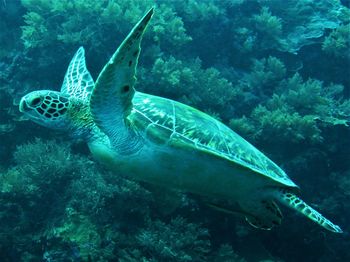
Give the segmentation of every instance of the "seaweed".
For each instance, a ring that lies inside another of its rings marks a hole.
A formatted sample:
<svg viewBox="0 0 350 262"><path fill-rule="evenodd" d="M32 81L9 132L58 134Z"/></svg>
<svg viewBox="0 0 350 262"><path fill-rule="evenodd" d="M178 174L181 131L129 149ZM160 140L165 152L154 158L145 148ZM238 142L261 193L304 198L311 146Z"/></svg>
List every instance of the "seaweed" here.
<svg viewBox="0 0 350 262"><path fill-rule="evenodd" d="M28 11L24 16L24 20L25 24L22 28L22 38L27 49L34 48L51 46L60 43L71 45L88 45L96 49L109 46L111 41L110 36L125 35L131 25L136 22L137 18L141 16L145 10L153 5L152 1L97 1L98 0L86 2L82 0L66 1L53 0L49 1L44 1L22 0L22 3ZM178 46L192 39L187 35L182 21L170 7L161 3L158 7L160 16L156 17L151 29L155 42L162 45Z"/></svg>
<svg viewBox="0 0 350 262"><path fill-rule="evenodd" d="M155 93L163 96L170 97L208 112L220 112L225 108L233 101L237 100L240 97L239 90L233 86L231 82L224 78L220 71L215 68L211 68L203 69L201 60L198 58L188 61L177 60L175 57L171 56L168 58L161 57L156 59L150 72L146 71L142 73L142 86L147 91ZM157 86L157 90L153 90L153 86ZM152 78L148 78L147 75L152 75Z"/></svg>
<svg viewBox="0 0 350 262"><path fill-rule="evenodd" d="M145 259L156 259L162 261L206 261L205 256L209 253L210 249L209 233L206 228L202 228L198 225L192 223L188 223L183 217L177 217L172 219L168 225L158 220L154 221L149 220L146 224L146 227L139 232L136 236L136 242L143 254L151 254Z"/></svg>
<svg viewBox="0 0 350 262"><path fill-rule="evenodd" d="M259 61L254 62L252 71L246 78L248 83L253 87L251 91L261 98L259 104L251 104L252 107L249 119L245 116L231 119L229 123L231 127L240 133L254 140L267 141L272 137L279 140L280 143L302 143L306 141L313 143L319 143L323 141L322 132L326 126L341 125L348 126L350 113L348 108L349 100L342 97L343 87L342 85L331 84L325 87L321 81L314 79L310 79L303 81L302 77L297 73L285 80L284 77L286 70L283 64L278 59L269 57L267 60L263 59Z"/></svg>
<svg viewBox="0 0 350 262"><path fill-rule="evenodd" d="M261 45L266 48L270 48L278 42L277 40L279 39L282 33L282 19L276 16L272 15L268 7L265 6L261 8L261 12L257 15L253 15L252 20L252 21L255 26L256 31L259 33L259 40L261 41Z"/></svg>
<svg viewBox="0 0 350 262"><path fill-rule="evenodd" d="M350 24L346 24L340 26L332 31L325 39L322 44L322 49L328 54L337 58L350 59L350 51L349 53L350 47Z"/></svg>
<svg viewBox="0 0 350 262"><path fill-rule="evenodd" d="M300 260L349 261L348 239L316 233L309 224L289 218L281 228L266 234L252 230L232 217L210 211L190 195L158 189L126 179L117 173L110 173L91 159L82 145L67 141L59 134L47 131L25 121L17 110L19 99L23 94L35 89L59 89L70 56L81 44L86 48L87 64L93 76L97 76L109 55L148 8L155 6L155 14L146 34L139 65L137 90L167 97L199 108L225 123L280 164L297 183L301 185L307 198L338 219L348 232L349 202L349 151L350 91L347 70L349 62L349 9L336 0L322 1L271 1L255 0L217 1L213 0L163 1L144 1L22 0L21 4L16 1L5 1L0 4L1 19L0 84L0 159L0 220L2 227L0 238L0 261L9 261L249 261L251 250L261 253L268 252L271 260L295 261ZM60 143L51 137L60 137ZM41 139L32 140L34 134Z"/></svg>

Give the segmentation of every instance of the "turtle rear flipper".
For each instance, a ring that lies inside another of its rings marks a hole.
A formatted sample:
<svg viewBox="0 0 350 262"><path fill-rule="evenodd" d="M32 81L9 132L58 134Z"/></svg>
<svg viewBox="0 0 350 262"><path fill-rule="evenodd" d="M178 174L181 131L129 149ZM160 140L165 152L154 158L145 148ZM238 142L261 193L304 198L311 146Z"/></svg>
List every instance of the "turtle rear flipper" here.
<svg viewBox="0 0 350 262"><path fill-rule="evenodd" d="M328 230L332 232L338 233L342 233L343 232L341 228L333 223L307 204L301 199L292 193L289 192L284 190L281 190L278 195L278 200L282 203L291 208L297 211L318 224Z"/></svg>
<svg viewBox="0 0 350 262"><path fill-rule="evenodd" d="M248 223L252 226L256 228L265 230L269 230L276 226L280 225L283 217L281 212L277 205L272 201L267 200L263 200L260 202L252 202L248 201L243 204L241 202L239 205L226 207L226 205L221 205L217 203L205 203L209 206L217 211L226 213L245 218Z"/></svg>
<svg viewBox="0 0 350 262"><path fill-rule="evenodd" d="M249 215L245 216L247 222L253 227L265 230L270 230L274 227L280 225L283 217L281 212L279 208L273 201L269 200L261 200L263 201L251 202L247 203L243 207Z"/></svg>

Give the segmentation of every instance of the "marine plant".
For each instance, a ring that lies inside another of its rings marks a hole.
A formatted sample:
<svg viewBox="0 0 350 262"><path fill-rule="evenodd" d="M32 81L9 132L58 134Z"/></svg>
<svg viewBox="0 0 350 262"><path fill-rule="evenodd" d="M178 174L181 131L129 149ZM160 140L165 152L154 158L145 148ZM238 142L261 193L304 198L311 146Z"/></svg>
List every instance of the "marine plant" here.
<svg viewBox="0 0 350 262"><path fill-rule="evenodd" d="M6 227L3 227L5 236L9 234L18 235L13 240L13 245L20 245L24 248L13 251L19 254L26 250L28 256L28 251L32 249L32 256L40 256L40 252L45 253L46 257L61 257L67 255L72 256L71 247L76 247L79 251L79 257L83 258L92 257L106 257L110 246L108 245L101 249L101 241L105 241L106 236L104 225L111 217L118 217L117 221L121 226L132 225L128 216L134 216L135 225L144 219L148 212L147 204L147 192L133 182L127 182L121 178L108 182L104 178L101 173L90 160L82 156L72 153L68 144L37 139L32 143L18 146L13 156L17 165L1 173L0 180L1 190L0 201L3 211L0 215L1 222L10 218L21 227ZM28 242L24 236L32 237L34 243ZM44 245L44 250L37 250L37 245ZM130 205L126 207L121 203L127 200ZM113 201L115 209L109 206ZM34 235L29 229L37 231Z"/></svg>
<svg viewBox="0 0 350 262"><path fill-rule="evenodd" d="M198 24L211 21L217 17L225 15L225 11L224 4L216 1L205 1L190 0L186 1L175 1L171 4L178 12L182 14L183 19L187 22L192 22Z"/></svg>
<svg viewBox="0 0 350 262"><path fill-rule="evenodd" d="M319 38L326 34L327 29L334 29L343 23L347 13L349 13L346 7L342 6L339 1L332 0L328 1L307 1L299 0L295 1L280 2L270 1L256 1L270 10L271 13L278 13L281 20L286 22L283 30L277 39L278 44L275 47L276 49L292 53L297 53L302 47L316 43L317 43ZM277 23L273 23L276 24L275 37L280 32L278 29Z"/></svg>
<svg viewBox="0 0 350 262"><path fill-rule="evenodd" d="M334 217L341 217L346 228L349 207L349 165L347 159L349 144L349 84L346 72L349 50L348 26L349 10L337 0L317 1L265 1L261 0L243 1L190 0L158 2L157 15L149 28L153 33L145 36L147 43L144 47L143 68L140 72L138 87L156 94L161 94L196 106L226 121L236 131L256 144L263 144L260 148L284 165L291 176L296 177L314 203L329 209ZM19 115L17 111L18 97L35 88L58 88L70 55L81 44L95 54L86 58L94 76L111 51L145 9L154 4L152 1L46 1L22 0L24 7L18 7L15 13L11 7L16 1L1 2L1 38L0 86L1 158L0 187L0 220L2 227L0 238L0 259L7 261L73 260L80 261L89 253L94 254L93 261L115 259L122 261L151 261L149 251L156 247L140 246L136 239L139 233L147 230L148 221L161 221L159 228L174 228L169 225L169 213L163 218L159 202L154 206L154 194L139 184L104 172L87 158L72 152L68 143L53 142L53 147L63 146L73 162L82 159L90 168L62 168L67 171L72 170L75 174L67 174L67 188L61 192L55 185L63 184L65 174L54 168L55 178L50 179L50 173L38 174L40 168L30 171L31 162L19 164L11 160L12 151L16 151L16 144L28 141L33 127L26 122L18 123ZM287 230L270 232L266 234L246 233L249 238L253 237L270 253L287 261L308 259L349 261L348 239L333 238L304 229L307 225L290 223ZM212 250L205 256L222 261L236 261L231 246L233 241L244 242L244 236L231 237L229 244L216 252L218 243L212 243ZM272 45L263 45L261 29L264 25L254 19L262 15L264 9L268 21L268 13L281 22L280 31L277 20L275 33L264 38ZM205 79L207 69L214 69L211 92L207 92L209 85L203 80L205 89L196 84L196 78ZM215 96L216 81L220 82L219 90L229 87L218 100L222 105L208 99L208 94ZM91 232L97 241L85 241L80 229ZM284 148L300 150L296 158L283 151ZM210 241L227 230L210 232ZM37 136L46 137L50 135L39 129L35 129ZM298 61L297 69L290 67L290 58ZM320 61L335 62L332 66L321 67ZM269 66L268 60L276 63L278 71ZM54 196L55 202L46 201L45 195ZM161 260L162 254L158 252L153 261ZM22 24L22 42L19 36L21 29L15 22ZM271 150L270 144L275 144L279 149ZM311 186L318 182L318 192ZM19 20L24 11L25 21ZM315 159L315 151L322 156ZM62 237L52 234L60 231ZM298 254L303 247L306 253ZM199 70L193 64L200 63ZM253 247L249 240L246 246ZM38 229L33 236L33 228ZM94 243L102 243L97 248ZM321 42L323 53L319 50ZM226 219L221 217L220 224ZM188 219L187 223L195 223Z"/></svg>
<svg viewBox="0 0 350 262"><path fill-rule="evenodd" d="M318 142L322 142L322 128L326 125L341 125L348 126L350 113L349 108L349 100L342 98L343 86L332 84L325 86L321 81L314 79L303 80L301 76L297 73L284 80L286 70L282 62L275 58L270 57L266 60L264 59L253 62L252 72L246 76L245 85L252 87L251 92L260 97L260 103L256 105L252 110L248 119L246 116L230 120L230 126L234 129L255 140L272 137L280 139L280 144L287 141L297 143L307 140L312 143Z"/></svg>
<svg viewBox="0 0 350 262"><path fill-rule="evenodd" d="M22 38L27 49L55 45L59 43L90 46L96 50L116 42L115 36L121 35L125 35L127 30L145 10L154 4L152 0L142 1L131 1L127 0L119 1L98 1L96 0L87 2L82 0L65 1L53 0L48 1L44 0L22 0L22 4L28 10L24 17L25 24L22 28ZM182 20L176 14L169 5L160 4L158 7L161 15L156 18L151 29L154 33L154 39L158 44L176 46L182 45L191 39L186 33Z"/></svg>
<svg viewBox="0 0 350 262"><path fill-rule="evenodd" d="M348 23L340 26L332 31L324 40L322 45L322 49L328 54L333 56L337 58L350 59L350 50L350 23Z"/></svg>
<svg viewBox="0 0 350 262"><path fill-rule="evenodd" d="M277 40L280 38L282 31L282 21L279 17L272 15L268 7L264 6L261 10L260 14L256 15L253 15L252 19L255 26L256 31L259 33L259 40L261 41L261 45L265 48L269 47L270 48L278 42Z"/></svg>
<svg viewBox="0 0 350 262"><path fill-rule="evenodd" d="M5 224L5 220L10 219L18 226L4 228L2 239L8 235L13 235L11 245L7 248L12 248L14 253L19 256L25 251L30 252L31 248L35 254L37 251L37 245L40 245L41 234L43 229L47 224L49 219L57 215L64 210L64 196L65 188L73 178L76 173L81 169L84 162L80 157L74 160L71 157L70 150L63 145L58 145L53 141L46 143L41 140L37 139L34 143L18 146L14 154L14 158L16 165L8 170L5 174L1 176L1 194L0 201L3 212L0 218ZM27 241L28 238L32 238L32 242ZM5 208L6 206L12 210Z"/></svg>
<svg viewBox="0 0 350 262"><path fill-rule="evenodd" d="M216 262L246 262L246 260L235 253L235 252L230 245L226 244L222 244L218 249L212 256L211 261Z"/></svg>
<svg viewBox="0 0 350 262"><path fill-rule="evenodd" d="M17 165L10 169L1 171L0 180L1 189L0 202L2 209L0 213L0 219L5 225L0 244L9 233L19 237L14 237L8 248L14 248L14 252L24 261L37 260L40 256L46 261L71 259L68 261L77 261L91 259L95 261L105 261L115 258L116 254L123 260L128 258L162 261L203 261L205 255L211 251L208 230L181 217L176 217L168 223L150 219L150 209L155 205L152 193L145 189L137 183L100 170L95 164L83 156L73 153L67 143L58 143L52 140L46 141L37 138L34 142L18 146L13 158ZM122 243L123 249L116 249L118 244ZM4 221L10 218L13 223L5 223ZM14 222L21 227L11 227ZM32 238L33 242L28 241L27 237ZM30 231L35 228L35 235ZM15 246L19 244L21 248Z"/></svg>
<svg viewBox="0 0 350 262"><path fill-rule="evenodd" d="M178 100L197 107L205 111L218 112L222 112L223 108L227 108L232 102L240 97L239 90L233 86L231 82L226 79L216 68L202 68L202 64L199 58L187 61L180 60L170 55L170 57L161 57L156 59L150 71L144 69L141 75L141 89L152 92L156 94L174 98ZM146 76L152 73L152 79ZM156 90L152 87L157 86Z"/></svg>
<svg viewBox="0 0 350 262"><path fill-rule="evenodd" d="M149 255L145 259L155 259L161 261L206 261L205 257L210 251L210 243L208 230L196 224L188 223L183 217L176 217L167 224L161 221L147 221L146 227L139 232L136 236L136 241L137 245L142 252Z"/></svg>
<svg viewBox="0 0 350 262"><path fill-rule="evenodd" d="M279 59L270 55L268 58L264 58L257 60L258 59L253 60L253 64L250 72L243 81L244 81L252 93L256 93L261 96L270 94L275 88L278 83L285 78L286 74L286 69L284 63Z"/></svg>

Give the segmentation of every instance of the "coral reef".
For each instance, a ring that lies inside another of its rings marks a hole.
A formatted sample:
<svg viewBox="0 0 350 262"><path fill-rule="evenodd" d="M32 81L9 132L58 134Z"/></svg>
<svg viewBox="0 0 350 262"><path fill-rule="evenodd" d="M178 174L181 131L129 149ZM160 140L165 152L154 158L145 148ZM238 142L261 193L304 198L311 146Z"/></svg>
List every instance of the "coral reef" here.
<svg viewBox="0 0 350 262"><path fill-rule="evenodd" d="M207 112L220 112L240 97L238 89L234 88L232 84L221 74L219 70L212 68L203 69L201 61L199 58L193 60L187 61L178 60L171 56L168 58L158 58L154 63L150 71L144 70L141 77L141 88L143 87L146 91L155 93L162 96L170 97L187 104L192 105ZM155 76L152 78L146 77L149 75ZM157 90L154 90L153 86L157 86Z"/></svg>
<svg viewBox="0 0 350 262"><path fill-rule="evenodd" d="M131 25L135 23L145 10L153 5L153 1L131 1L127 0L119 1L91 1L87 2L82 0L66 1L52 0L50 1L22 0L22 4L28 11L24 16L24 20L25 24L22 28L22 38L26 48L34 48L55 45L59 43L79 45L88 45L95 49L103 48L116 41L109 38L112 36L122 36L126 34ZM154 19L151 30L156 43L164 45L178 46L192 39L187 35L182 21L170 7L161 3L158 7L160 15Z"/></svg>
<svg viewBox="0 0 350 262"><path fill-rule="evenodd" d="M322 45L322 49L327 53L338 58L350 59L350 33L349 35L350 29L350 24L346 24L340 26L330 33L325 39Z"/></svg>
<svg viewBox="0 0 350 262"><path fill-rule="evenodd" d="M158 220L156 221L147 221L146 227L139 232L136 236L137 247L138 245L143 254L150 254L149 260L158 258L162 261L204 261L206 260L205 256L210 252L210 244L208 231L195 224L189 223L183 218L177 217L172 219L168 225Z"/></svg>
<svg viewBox="0 0 350 262"><path fill-rule="evenodd" d="M252 21L255 25L255 28L259 35L259 39L262 43L260 44L266 48L268 47L271 48L271 44L272 45L279 42L275 40L279 39L282 33L282 19L276 16L272 15L272 14L269 10L269 8L264 6L261 10L260 14L252 16Z"/></svg>
<svg viewBox="0 0 350 262"><path fill-rule="evenodd" d="M304 82L301 76L297 73L289 78L284 79L286 69L281 61L273 57L257 61L255 60L250 74L246 76L245 85L252 87L251 92L258 96L260 103L252 108L249 119L244 115L240 118L235 118L230 120L230 126L241 134L254 140L269 140L271 136L279 140L278 143L300 143L306 140L312 143L323 141L322 132L326 126L339 125L349 126L350 112L349 107L350 99L343 99L342 94L344 87L340 85L331 84L326 87L320 80L310 79Z"/></svg>
<svg viewBox="0 0 350 262"><path fill-rule="evenodd" d="M0 2L1 26L0 75L0 219L2 227L0 234L0 261L249 261L252 250L274 261L350 261L350 256L346 249L350 244L346 237L325 235L306 222L292 218L286 220L281 228L265 233L254 231L230 216L216 213L198 204L196 200L177 192L167 192L125 179L118 174L110 173L90 159L85 147L71 141L59 142L51 138L65 136L24 121L17 109L20 96L29 91L39 89L59 90L66 67L72 54L81 44L86 48L87 65L95 79L108 58L138 19L150 6L155 6L155 14L146 34L138 70L138 90L174 99L196 107L221 120L280 164L301 187L306 198L325 211L349 232L350 188L349 165L350 85L348 70L350 64L349 9L338 0L312 1L297 0L293 1L237 0L232 1L198 0L177 1L105 0L101 1L65 0L23 0ZM40 138L33 141L33 133Z"/></svg>
<svg viewBox="0 0 350 262"><path fill-rule="evenodd" d="M299 51L302 47L316 43L317 43L319 38L325 35L327 29L334 29L343 23L346 16L346 14L350 14L348 9L340 5L339 1L332 0L323 2L307 1L298 0L293 2L280 2L278 3L260 0L259 3L263 4L270 9L271 13L279 13L281 21L288 21L286 27L287 27L280 36L277 35L281 32L279 30L275 30L275 37L279 37L278 39L279 46L275 46L278 50L294 53ZM278 28L276 21L270 13L270 15L266 12L264 17L266 21ZM283 7L284 12L280 12Z"/></svg>
<svg viewBox="0 0 350 262"><path fill-rule="evenodd" d="M88 261L108 261L116 256L125 261L138 261L142 260L153 261L201 261L211 251L208 230L177 216L168 223L157 220L153 222L150 215L152 206L156 206L151 192L142 187L137 183L99 169L94 163L85 157L72 152L68 144L37 139L32 143L18 146L14 154L16 166L7 170L1 170L0 183L0 203L2 208L0 214L0 220L4 225L0 239L0 254L9 250L23 261L37 261L41 259L45 261ZM12 235L11 244L5 239ZM10 218L11 223L4 222ZM2 245L8 242L8 246Z"/></svg>
<svg viewBox="0 0 350 262"><path fill-rule="evenodd" d="M50 238L59 236L77 246L86 244L87 238L87 231L81 227L89 227L88 220L78 219L74 219L78 226L72 229L74 223L67 219L64 220L65 230L53 225L59 224L64 213L68 212L69 209L66 202L71 197L67 193L73 181L85 176L80 171L94 172L91 169L92 162L86 159L76 155L72 155L68 144L58 144L53 141L42 142L44 141L37 139L34 143L18 146L14 155L14 159L17 165L4 173L1 177L1 198L2 207L7 206L14 211L5 210L1 215L1 221L9 219L9 214L17 218L12 221L18 222L17 227L9 228L2 232L6 235L8 234L13 236L13 251L19 256L32 256L34 257L44 251L48 257L49 247L42 251L38 246L45 245L46 241L51 241ZM32 238L32 242L24 242L28 238ZM74 217L71 210L68 218ZM50 234L50 231L56 231L55 235ZM73 196L80 191L76 191L71 195ZM26 260L23 257L23 261L32 261ZM30 249L34 252L30 254ZM35 231L35 235L31 230ZM22 246L23 249L18 248Z"/></svg>

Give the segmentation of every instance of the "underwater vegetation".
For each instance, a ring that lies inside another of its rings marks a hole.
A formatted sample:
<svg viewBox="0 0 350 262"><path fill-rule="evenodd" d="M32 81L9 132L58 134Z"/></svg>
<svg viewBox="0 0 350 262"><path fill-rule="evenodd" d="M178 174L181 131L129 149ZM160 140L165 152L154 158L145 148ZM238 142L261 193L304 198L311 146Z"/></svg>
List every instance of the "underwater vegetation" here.
<svg viewBox="0 0 350 262"><path fill-rule="evenodd" d="M274 1L250 0L216 1L212 0L162 1L120 0L116 1L50 0L20 0L0 3L1 46L0 57L0 202L0 261L291 261L350 261L349 245L350 193L350 82L349 78L350 58L350 10L337 0L315 1ZM341 236L328 234L307 221L296 217L290 212L280 228L265 232L253 230L238 218L211 210L191 195L185 195L180 192L168 192L112 174L94 162L84 145L67 140L62 134L39 127L23 119L17 109L19 98L30 90L43 89L59 90L69 59L81 44L87 49L87 65L95 80L102 66L135 23L153 5L157 10L145 36L138 71L137 90L174 99L198 108L221 120L256 146L282 167L303 190L303 197L331 218L335 218L346 232Z"/></svg>

